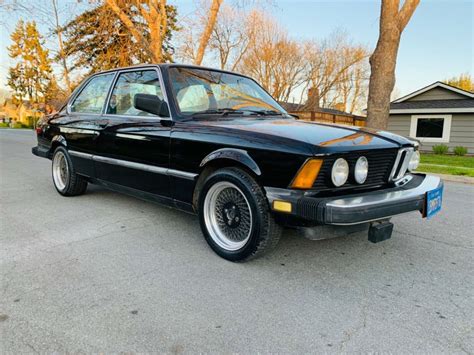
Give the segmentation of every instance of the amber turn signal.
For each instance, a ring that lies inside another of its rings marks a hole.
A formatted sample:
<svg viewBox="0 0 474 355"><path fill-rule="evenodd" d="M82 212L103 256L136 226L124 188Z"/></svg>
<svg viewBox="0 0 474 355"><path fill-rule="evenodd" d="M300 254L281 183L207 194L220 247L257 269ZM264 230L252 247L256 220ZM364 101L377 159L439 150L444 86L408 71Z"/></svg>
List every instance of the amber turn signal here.
<svg viewBox="0 0 474 355"><path fill-rule="evenodd" d="M273 201L273 209L277 211L289 213L293 212L292 211L292 205L290 202L284 201L277 200Z"/></svg>
<svg viewBox="0 0 474 355"><path fill-rule="evenodd" d="M291 188L306 189L311 188L319 173L323 160L319 159L308 159L300 169L291 184Z"/></svg>

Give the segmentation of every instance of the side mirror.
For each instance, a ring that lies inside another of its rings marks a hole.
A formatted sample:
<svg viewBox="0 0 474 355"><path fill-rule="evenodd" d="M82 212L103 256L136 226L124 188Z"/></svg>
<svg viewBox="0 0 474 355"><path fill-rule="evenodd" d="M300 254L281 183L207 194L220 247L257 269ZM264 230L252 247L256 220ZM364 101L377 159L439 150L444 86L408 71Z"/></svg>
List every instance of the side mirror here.
<svg viewBox="0 0 474 355"><path fill-rule="evenodd" d="M146 94L134 94L134 107L139 110L163 117L170 117L168 107L165 101L161 100L158 96L154 95Z"/></svg>

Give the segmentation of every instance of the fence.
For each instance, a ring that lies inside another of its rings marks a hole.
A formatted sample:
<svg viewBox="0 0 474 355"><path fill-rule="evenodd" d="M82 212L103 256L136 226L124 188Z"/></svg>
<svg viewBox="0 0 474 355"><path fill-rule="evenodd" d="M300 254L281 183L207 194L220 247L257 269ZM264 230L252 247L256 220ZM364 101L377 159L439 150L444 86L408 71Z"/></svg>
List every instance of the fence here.
<svg viewBox="0 0 474 355"><path fill-rule="evenodd" d="M329 113L314 111L299 111L290 113L297 115L301 120L321 122L328 123L342 124L358 126L362 126L362 127L366 125L366 120L364 117L353 115L341 115Z"/></svg>

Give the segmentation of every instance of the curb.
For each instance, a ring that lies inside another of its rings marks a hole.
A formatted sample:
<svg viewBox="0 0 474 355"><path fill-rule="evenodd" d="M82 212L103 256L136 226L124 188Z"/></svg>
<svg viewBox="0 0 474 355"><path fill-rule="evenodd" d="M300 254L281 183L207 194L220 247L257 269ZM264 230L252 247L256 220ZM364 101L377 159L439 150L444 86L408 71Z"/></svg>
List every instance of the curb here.
<svg viewBox="0 0 474 355"><path fill-rule="evenodd" d="M440 174L428 172L416 171L424 174L437 176L441 178L442 180L447 181L460 183L469 184L474 184L474 177L470 177L466 176L456 175Z"/></svg>

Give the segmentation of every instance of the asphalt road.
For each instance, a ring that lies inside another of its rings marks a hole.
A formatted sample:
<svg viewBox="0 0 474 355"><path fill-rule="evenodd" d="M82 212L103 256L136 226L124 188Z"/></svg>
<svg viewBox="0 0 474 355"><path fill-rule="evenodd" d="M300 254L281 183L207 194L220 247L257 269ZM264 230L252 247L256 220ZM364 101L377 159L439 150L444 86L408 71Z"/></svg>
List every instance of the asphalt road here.
<svg viewBox="0 0 474 355"><path fill-rule="evenodd" d="M178 353L213 352L224 353L389 352L400 353L425 352L474 353L474 185L446 183L443 213L428 222L415 213L394 218L395 230L391 240L376 244L368 243L365 233L319 241L306 240L298 231L287 231L274 253L248 263L234 264L217 257L204 242L196 217L93 186L82 197L62 198L54 189L50 176L50 161L32 156L30 149L36 141L31 131L0 130L0 283L0 352L156 352Z"/></svg>

